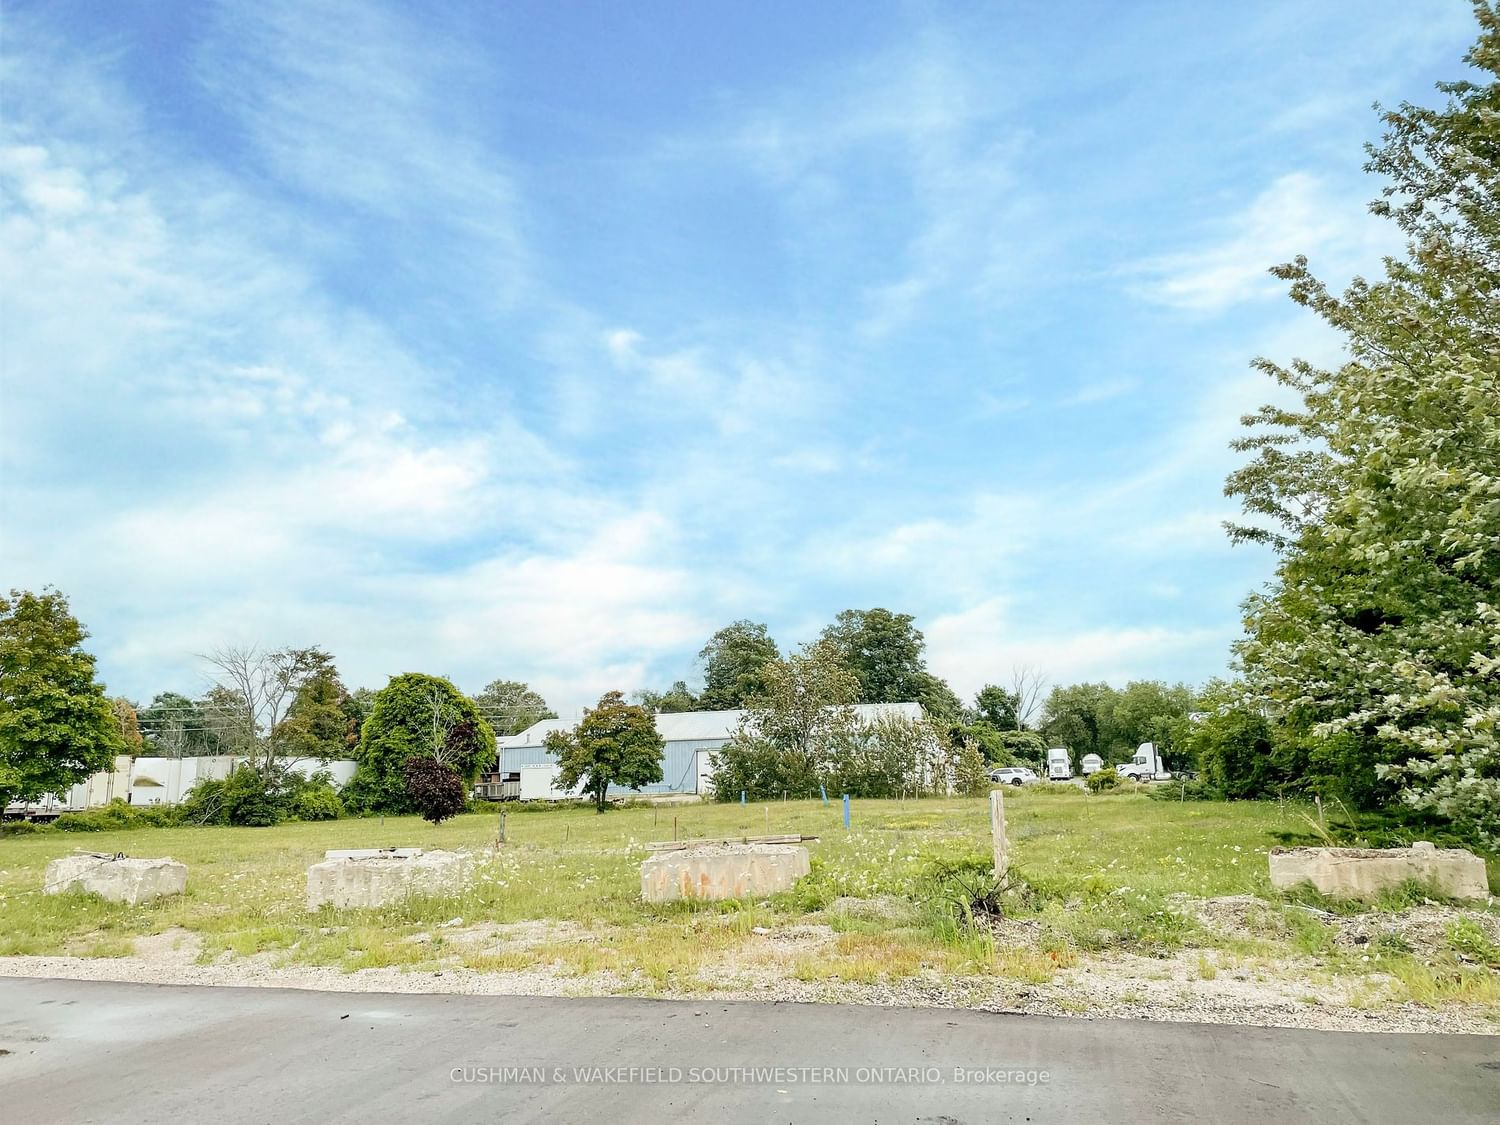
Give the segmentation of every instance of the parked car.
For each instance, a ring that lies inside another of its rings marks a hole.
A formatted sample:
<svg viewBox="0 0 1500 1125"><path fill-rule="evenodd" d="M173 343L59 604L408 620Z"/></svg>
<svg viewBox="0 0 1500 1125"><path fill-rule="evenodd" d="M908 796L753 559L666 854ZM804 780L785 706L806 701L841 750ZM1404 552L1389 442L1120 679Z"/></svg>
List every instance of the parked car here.
<svg viewBox="0 0 1500 1125"><path fill-rule="evenodd" d="M989 776L992 782L1017 786L1035 783L1040 780L1035 771L1026 767L1001 767L990 771Z"/></svg>

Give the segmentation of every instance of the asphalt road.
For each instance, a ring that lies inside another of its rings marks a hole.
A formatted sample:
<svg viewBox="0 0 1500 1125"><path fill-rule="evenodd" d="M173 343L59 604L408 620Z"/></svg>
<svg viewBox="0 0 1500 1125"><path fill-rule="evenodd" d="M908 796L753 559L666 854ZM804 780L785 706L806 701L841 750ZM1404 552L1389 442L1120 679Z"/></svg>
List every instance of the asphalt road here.
<svg viewBox="0 0 1500 1125"><path fill-rule="evenodd" d="M1105 1122L1280 1123L1284 1122L1459 1123L1500 1121L1500 1037L1345 1033L843 1006L337 993L0 979L0 1116L17 1123L156 1122L610 1122ZM959 1081L954 1068L987 1071Z"/></svg>

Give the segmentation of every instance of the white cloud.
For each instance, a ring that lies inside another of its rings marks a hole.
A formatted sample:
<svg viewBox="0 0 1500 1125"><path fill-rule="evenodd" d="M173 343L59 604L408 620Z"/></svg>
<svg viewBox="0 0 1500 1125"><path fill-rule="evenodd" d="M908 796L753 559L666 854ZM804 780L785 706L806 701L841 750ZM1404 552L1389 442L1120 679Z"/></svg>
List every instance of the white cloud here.
<svg viewBox="0 0 1500 1125"><path fill-rule="evenodd" d="M1085 383L1063 399L1058 405L1066 407L1090 406L1120 398L1130 394L1140 387L1139 380L1132 378L1110 378Z"/></svg>
<svg viewBox="0 0 1500 1125"><path fill-rule="evenodd" d="M1285 285L1268 274L1271 267L1305 253L1320 269L1340 272L1378 259L1379 251L1391 243L1390 232L1365 213L1362 200L1336 192L1324 178L1305 172L1291 172L1276 179L1245 207L1222 221L1218 234L1204 246L1149 259L1132 268L1131 290L1148 301L1186 310L1213 312L1247 301L1284 296Z"/></svg>
<svg viewBox="0 0 1500 1125"><path fill-rule="evenodd" d="M248 5L219 0L196 67L201 81L234 117L275 176L308 195L400 224L420 217L423 245L406 256L405 269L431 257L434 228L449 228L442 258L447 273L466 262L469 284L483 277L497 296L515 297L527 267L518 196L508 170L499 164L465 107L489 86L482 59L463 43L436 33L431 24L397 7L337 0L315 4L267 0Z"/></svg>
<svg viewBox="0 0 1500 1125"><path fill-rule="evenodd" d="M1154 667L1190 664L1201 669L1204 678L1223 667L1233 633L1228 629L1200 628L1139 627L1062 629L1033 624L1004 598L994 598L937 618L925 628L931 669L948 680L961 697L970 697L985 683L1004 679L1014 666L1030 665L1040 670L1052 684L1104 680L1119 686L1132 678L1144 678Z"/></svg>

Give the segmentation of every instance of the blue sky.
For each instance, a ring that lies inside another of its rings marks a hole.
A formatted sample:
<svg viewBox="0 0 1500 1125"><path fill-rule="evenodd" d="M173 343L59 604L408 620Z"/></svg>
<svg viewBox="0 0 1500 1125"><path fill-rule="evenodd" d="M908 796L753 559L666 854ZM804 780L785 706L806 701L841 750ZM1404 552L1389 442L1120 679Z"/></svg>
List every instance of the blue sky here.
<svg viewBox="0 0 1500 1125"><path fill-rule="evenodd" d="M1225 542L1223 484L1238 416L1271 394L1250 357L1337 359L1337 345L1264 271L1300 251L1331 280L1371 271L1396 242L1363 208L1378 186L1361 173L1362 143L1378 135L1372 101L1433 100L1432 83L1457 75L1474 27L1462 0L1231 4L470 4L10 2L5 11L0 209L1 571L8 585L61 587L90 629L108 687L137 697L204 686L199 654L224 643L323 644L354 686L412 669L447 674L469 691L496 677L528 679L567 713L607 690L692 680L701 642L734 617L766 621L783 645L809 639L842 608L881 605L916 615L934 668L965 695L1027 661L1056 681L1153 677L1199 681L1224 671L1242 597L1270 574L1269 556Z"/></svg>

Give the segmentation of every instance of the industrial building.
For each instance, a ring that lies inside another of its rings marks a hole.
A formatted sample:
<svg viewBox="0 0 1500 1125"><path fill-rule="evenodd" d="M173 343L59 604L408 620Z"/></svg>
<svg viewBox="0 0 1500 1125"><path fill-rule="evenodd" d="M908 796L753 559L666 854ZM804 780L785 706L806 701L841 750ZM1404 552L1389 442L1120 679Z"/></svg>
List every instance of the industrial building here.
<svg viewBox="0 0 1500 1125"><path fill-rule="evenodd" d="M656 714L653 719L664 742L662 782L637 790L611 790L611 796L668 794L681 793L707 795L711 790L711 755L739 731L748 711L739 709ZM549 719L540 721L520 734L497 739L497 771L482 776L474 795L488 799L565 799L579 795L552 788L558 769L555 756L549 754L543 742L550 732L571 730L577 723L569 720ZM914 702L854 705L853 709L862 724L868 725L887 717L918 721L925 716L920 704Z"/></svg>

